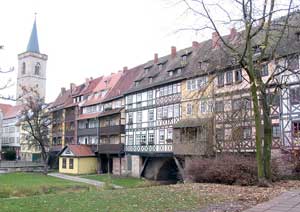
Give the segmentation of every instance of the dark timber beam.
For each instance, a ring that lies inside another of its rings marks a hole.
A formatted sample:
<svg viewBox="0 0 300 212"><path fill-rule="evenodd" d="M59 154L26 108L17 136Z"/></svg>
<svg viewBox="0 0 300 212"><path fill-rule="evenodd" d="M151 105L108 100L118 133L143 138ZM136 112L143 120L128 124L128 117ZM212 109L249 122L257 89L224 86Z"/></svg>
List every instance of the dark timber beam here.
<svg viewBox="0 0 300 212"><path fill-rule="evenodd" d="M178 168L178 169L183 181L184 181L184 169L177 158L174 156L173 157L173 158Z"/></svg>
<svg viewBox="0 0 300 212"><path fill-rule="evenodd" d="M147 157L144 162L141 169L140 173L139 174L140 179L141 178L146 166L149 159L149 157Z"/></svg>

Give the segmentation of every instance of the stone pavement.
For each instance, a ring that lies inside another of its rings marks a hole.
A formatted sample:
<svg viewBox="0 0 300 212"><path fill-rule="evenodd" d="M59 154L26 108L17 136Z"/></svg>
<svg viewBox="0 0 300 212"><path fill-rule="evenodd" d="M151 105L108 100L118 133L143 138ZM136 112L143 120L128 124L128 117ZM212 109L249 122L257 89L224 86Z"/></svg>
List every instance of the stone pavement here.
<svg viewBox="0 0 300 212"><path fill-rule="evenodd" d="M243 212L300 212L300 190L296 190L298 191L290 191L282 193L281 195L267 202L259 204L252 208L246 210Z"/></svg>
<svg viewBox="0 0 300 212"><path fill-rule="evenodd" d="M67 174L55 173L48 173L48 175L54 177L63 179L72 181L84 183L92 185L98 187L103 187L105 184L106 183L95 180L88 179L75 176L65 175ZM113 185L111 185L115 188L122 188L121 186Z"/></svg>

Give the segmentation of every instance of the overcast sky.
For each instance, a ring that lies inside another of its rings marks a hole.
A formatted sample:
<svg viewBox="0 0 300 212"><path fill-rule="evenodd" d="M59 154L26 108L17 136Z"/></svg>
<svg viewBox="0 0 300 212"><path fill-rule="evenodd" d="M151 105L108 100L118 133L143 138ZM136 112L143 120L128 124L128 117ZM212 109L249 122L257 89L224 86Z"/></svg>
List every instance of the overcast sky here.
<svg viewBox="0 0 300 212"><path fill-rule="evenodd" d="M78 84L83 82L88 77L96 77L116 72L125 66L132 67L153 59L153 54L157 53L161 56L169 54L171 45L175 45L178 49L190 46L193 40L203 40L203 35L191 32L173 33L178 29L182 27L187 18L183 14L184 8L180 6L172 6L173 0L118 0L110 1L88 0L10 0L1 2L0 24L1 28L0 43L6 47L0 53L0 66L4 69L10 66L17 68L17 54L25 52L34 20L34 13L37 12L37 23L40 51L48 55L47 72L47 83L46 98L48 102L53 101L59 93L61 87L68 87L71 82ZM11 95L15 95L15 86L5 91ZM16 82L16 70L10 77ZM4 79L2 74L0 82Z"/></svg>

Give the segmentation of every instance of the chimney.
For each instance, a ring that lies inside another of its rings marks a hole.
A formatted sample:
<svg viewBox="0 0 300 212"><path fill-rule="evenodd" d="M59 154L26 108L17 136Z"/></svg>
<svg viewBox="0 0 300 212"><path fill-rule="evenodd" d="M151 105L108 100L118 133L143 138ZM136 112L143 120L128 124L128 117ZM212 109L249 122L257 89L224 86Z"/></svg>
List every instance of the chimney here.
<svg viewBox="0 0 300 212"><path fill-rule="evenodd" d="M64 87L61 88L61 93L62 95L65 94L66 90L66 88Z"/></svg>
<svg viewBox="0 0 300 212"><path fill-rule="evenodd" d="M72 94L73 92L74 91L76 86L75 83L70 83L70 89Z"/></svg>
<svg viewBox="0 0 300 212"><path fill-rule="evenodd" d="M230 33L229 38L230 40L234 40L235 36L236 38L237 32L236 27L235 29L234 27L230 29Z"/></svg>
<svg viewBox="0 0 300 212"><path fill-rule="evenodd" d="M176 48L177 47L173 46L171 48L171 57L174 58L176 57Z"/></svg>
<svg viewBox="0 0 300 212"><path fill-rule="evenodd" d="M200 45L197 41L193 41L192 44L192 48L194 49L199 47Z"/></svg>
<svg viewBox="0 0 300 212"><path fill-rule="evenodd" d="M126 66L123 67L123 72L124 72L128 71L128 67Z"/></svg>
<svg viewBox="0 0 300 212"><path fill-rule="evenodd" d="M156 52L154 55L154 63L157 64L158 62L158 54Z"/></svg>
<svg viewBox="0 0 300 212"><path fill-rule="evenodd" d="M212 35L212 47L213 49L216 48L220 47L220 41L219 43L220 38L217 32L213 32Z"/></svg>
<svg viewBox="0 0 300 212"><path fill-rule="evenodd" d="M85 81L85 85L88 86L89 84L90 78L86 78Z"/></svg>

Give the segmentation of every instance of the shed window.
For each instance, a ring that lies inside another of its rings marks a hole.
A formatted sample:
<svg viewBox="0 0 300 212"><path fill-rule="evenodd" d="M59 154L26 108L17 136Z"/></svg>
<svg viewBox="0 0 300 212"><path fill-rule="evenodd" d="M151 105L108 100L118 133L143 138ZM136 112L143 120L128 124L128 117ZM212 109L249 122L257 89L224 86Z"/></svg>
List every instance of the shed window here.
<svg viewBox="0 0 300 212"><path fill-rule="evenodd" d="M65 169L66 169L66 158L63 158L62 161L62 168Z"/></svg>
<svg viewBox="0 0 300 212"><path fill-rule="evenodd" d="M69 161L69 169L73 169L74 165L74 159L70 158Z"/></svg>

